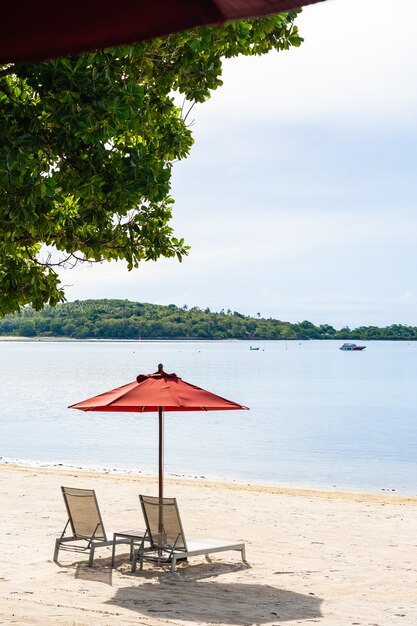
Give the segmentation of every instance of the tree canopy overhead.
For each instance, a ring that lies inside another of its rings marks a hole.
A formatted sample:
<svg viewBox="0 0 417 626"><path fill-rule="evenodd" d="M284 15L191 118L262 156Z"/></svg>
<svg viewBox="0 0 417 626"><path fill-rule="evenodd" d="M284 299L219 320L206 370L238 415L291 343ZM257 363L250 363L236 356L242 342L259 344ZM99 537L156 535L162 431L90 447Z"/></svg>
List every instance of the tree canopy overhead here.
<svg viewBox="0 0 417 626"><path fill-rule="evenodd" d="M261 55L273 50L286 50L301 43L294 21L295 12L255 20L234 22L218 28L205 27L134 45L36 64L0 66L0 314L11 312L30 302L35 309L64 300L64 293L53 263L70 265L79 261L127 260L128 269L136 268L141 260L156 260L160 257L177 257L180 261L189 250L182 239L176 238L169 224L173 201L170 195L171 166L174 162L187 156L194 141L183 112L174 102L173 91L181 94L188 103L204 102L221 83L222 59L241 55ZM49 255L50 248L59 252L59 258Z"/></svg>

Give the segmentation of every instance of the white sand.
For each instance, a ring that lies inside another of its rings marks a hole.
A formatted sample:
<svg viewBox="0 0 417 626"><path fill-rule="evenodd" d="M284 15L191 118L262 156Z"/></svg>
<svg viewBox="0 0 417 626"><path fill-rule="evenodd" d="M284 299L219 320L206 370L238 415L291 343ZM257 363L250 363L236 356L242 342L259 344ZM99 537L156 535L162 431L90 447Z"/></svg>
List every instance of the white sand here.
<svg viewBox="0 0 417 626"><path fill-rule="evenodd" d="M54 542L66 522L64 503L60 491L60 485L95 488L106 528L112 530L143 526L137 494L156 494L156 480L148 478L0 465L0 624L79 626L143 624L151 626L170 624L182 625L319 624L326 626L368 626L417 626L417 498L408 498L322 492L169 480L166 486L166 496L177 496L187 536L245 541L251 569L243 567L236 552L214 555L211 565L200 556L178 567L183 580L174 583L163 569L147 564L143 574L131 575L126 551L121 545L116 569L110 569L110 547L97 550L94 568L87 568L85 555L61 551L59 566L52 562Z"/></svg>

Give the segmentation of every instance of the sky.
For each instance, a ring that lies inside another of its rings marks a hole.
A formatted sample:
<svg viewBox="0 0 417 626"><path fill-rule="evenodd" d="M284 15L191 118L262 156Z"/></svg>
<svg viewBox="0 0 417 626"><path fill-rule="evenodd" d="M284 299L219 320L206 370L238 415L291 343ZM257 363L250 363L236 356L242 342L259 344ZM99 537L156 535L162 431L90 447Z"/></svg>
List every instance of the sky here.
<svg viewBox="0 0 417 626"><path fill-rule="evenodd" d="M194 144L189 158L173 166L174 232L193 248L182 263L165 259L143 264L140 269L128 272L124 263L108 263L91 267L80 267L60 273L68 299L119 298L152 303L197 306L217 311L223 309L295 322L305 320L342 326L405 324L417 325L417 191L416 172L417 150L417 38L414 33L417 5L414 0L330 0L305 8L296 21L305 40L300 48L256 58L235 58L224 63L223 84L208 102L192 109Z"/></svg>

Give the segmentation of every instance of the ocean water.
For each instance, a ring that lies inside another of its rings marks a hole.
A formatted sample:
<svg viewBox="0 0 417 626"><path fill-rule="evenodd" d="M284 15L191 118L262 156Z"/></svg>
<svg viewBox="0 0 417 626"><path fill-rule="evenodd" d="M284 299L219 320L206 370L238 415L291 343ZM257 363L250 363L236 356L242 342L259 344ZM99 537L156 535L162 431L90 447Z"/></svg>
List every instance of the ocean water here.
<svg viewBox="0 0 417 626"><path fill-rule="evenodd" d="M368 342L364 352L343 352L338 349L342 342L328 341L280 342L251 342L260 349L252 352L249 343L240 341L210 342L49 342L3 341L0 345L0 458L51 464L56 463L157 474L157 418L156 414L88 413L67 409L68 405L134 380L137 374L153 372L161 361L168 372L174 372L189 382L250 407L250 411L165 413L165 470L167 474L210 479L268 484L417 494L417 342Z"/></svg>

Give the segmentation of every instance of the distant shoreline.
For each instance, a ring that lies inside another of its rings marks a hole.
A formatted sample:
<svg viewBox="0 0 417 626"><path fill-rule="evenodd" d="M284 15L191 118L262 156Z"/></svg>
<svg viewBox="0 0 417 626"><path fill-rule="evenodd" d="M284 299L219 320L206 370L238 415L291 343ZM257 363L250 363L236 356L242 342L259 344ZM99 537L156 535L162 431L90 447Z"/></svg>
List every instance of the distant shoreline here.
<svg viewBox="0 0 417 626"><path fill-rule="evenodd" d="M208 308L168 305L160 305L122 300L101 299L69 302L35 311L30 307L24 307L16 313L0 317L0 337L46 338L93 340L144 340L165 341L216 340L239 340L252 342L268 340L279 341L298 341L315 339L350 341L390 340L397 341L408 341L417 340L417 326L394 323L385 327L367 326L352 328L346 325L338 329L327 323L315 324L309 321L290 322L268 317L246 315L229 309L214 313Z"/></svg>
<svg viewBox="0 0 417 626"><path fill-rule="evenodd" d="M297 341L299 342L307 340L287 340L279 339L275 340L265 339L254 340L235 338L237 339L209 339L187 338L154 338L134 339L112 338L81 338L50 336L29 337L19 336L0 336L0 341L45 342L67 342L76 343L80 342L101 343L112 343L116 342L129 343L141 343L164 342L179 342L200 343L223 342L247 342L257 343L261 341ZM335 341L344 341L336 339Z"/></svg>
<svg viewBox="0 0 417 626"><path fill-rule="evenodd" d="M125 338L96 338L92 337L86 338L80 338L57 336L37 336L33 337L27 336L0 335L0 341L8 342L13 341L34 343L39 342L88 343L142 343L165 342L173 343L177 342L202 343L223 342L221 343L239 342L256 344L265 342L290 343L296 343L316 341L320 342L325 341L330 341L340 343L350 339L349 337L341 338L320 338L302 339L298 338L288 339L279 338L275 339L263 338L258 339L234 338L198 338L180 337L172 338L164 337L133 339ZM400 342L413 343L417 341L417 338L377 338L373 339L359 340L359 341L371 343L374 342Z"/></svg>
<svg viewBox="0 0 417 626"><path fill-rule="evenodd" d="M199 343L224 342L250 342L254 343L260 341L272 341L267 339L261 340L231 339L209 339L187 338L152 338L134 339L112 338L77 338L69 337L47 336L26 337L24 336L4 336L0 335L0 342L3 341L42 342L62 342L77 343L81 342L100 343L114 343L118 342L127 343L141 343L164 342L180 342ZM301 340L290 340L293 341L303 341ZM287 341L285 340L275 340L278 341Z"/></svg>

